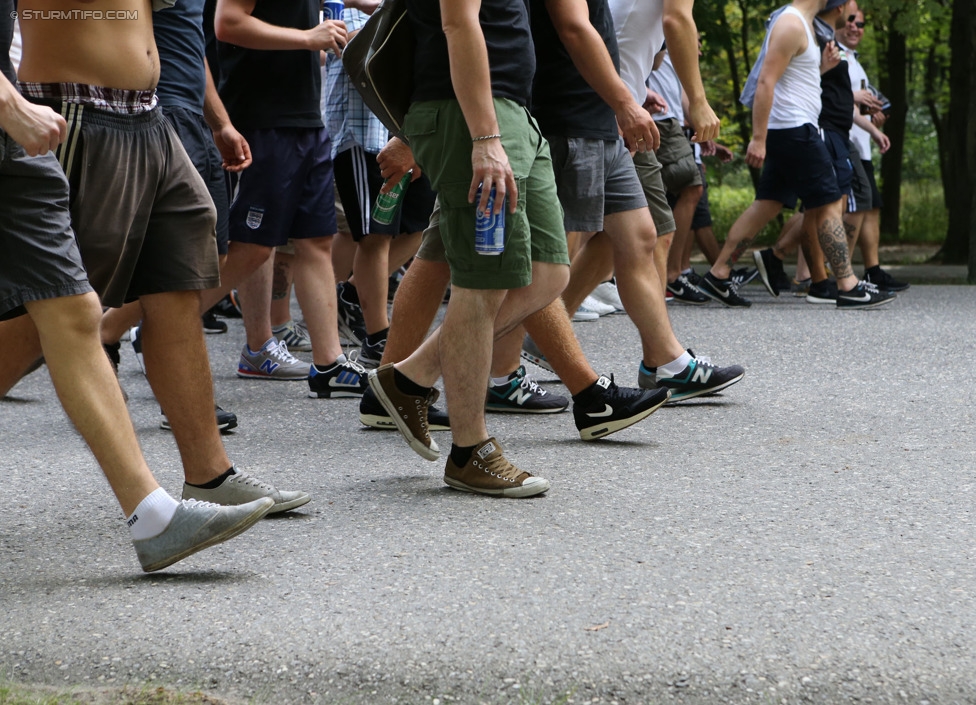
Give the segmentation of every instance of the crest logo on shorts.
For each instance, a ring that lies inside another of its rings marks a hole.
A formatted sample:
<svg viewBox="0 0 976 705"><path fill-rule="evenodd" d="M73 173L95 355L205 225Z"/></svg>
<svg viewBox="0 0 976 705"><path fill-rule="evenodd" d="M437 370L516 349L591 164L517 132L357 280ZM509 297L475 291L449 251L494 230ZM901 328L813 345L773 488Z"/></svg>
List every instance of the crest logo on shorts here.
<svg viewBox="0 0 976 705"><path fill-rule="evenodd" d="M255 230L259 228L263 220L264 214L264 209L251 207L248 211L245 222L248 228Z"/></svg>

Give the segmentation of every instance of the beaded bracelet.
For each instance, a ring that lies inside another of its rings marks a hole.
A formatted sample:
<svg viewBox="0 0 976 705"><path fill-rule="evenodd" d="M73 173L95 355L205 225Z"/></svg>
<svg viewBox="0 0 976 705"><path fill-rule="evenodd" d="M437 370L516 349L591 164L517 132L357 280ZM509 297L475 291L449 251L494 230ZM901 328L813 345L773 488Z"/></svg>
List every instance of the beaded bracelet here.
<svg viewBox="0 0 976 705"><path fill-rule="evenodd" d="M487 135L472 138L472 143L476 142L489 140L494 139L500 139L502 136L499 134L493 134Z"/></svg>

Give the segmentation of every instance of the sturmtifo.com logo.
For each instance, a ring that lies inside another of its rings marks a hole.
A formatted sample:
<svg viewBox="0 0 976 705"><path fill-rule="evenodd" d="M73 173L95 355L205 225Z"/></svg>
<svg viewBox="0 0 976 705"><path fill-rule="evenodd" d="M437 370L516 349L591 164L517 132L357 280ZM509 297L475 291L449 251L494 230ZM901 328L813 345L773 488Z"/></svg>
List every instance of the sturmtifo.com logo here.
<svg viewBox="0 0 976 705"><path fill-rule="evenodd" d="M139 15L138 10L86 10L78 9L56 10L28 10L12 11L9 16L15 20L27 21L40 20L130 20L137 20Z"/></svg>

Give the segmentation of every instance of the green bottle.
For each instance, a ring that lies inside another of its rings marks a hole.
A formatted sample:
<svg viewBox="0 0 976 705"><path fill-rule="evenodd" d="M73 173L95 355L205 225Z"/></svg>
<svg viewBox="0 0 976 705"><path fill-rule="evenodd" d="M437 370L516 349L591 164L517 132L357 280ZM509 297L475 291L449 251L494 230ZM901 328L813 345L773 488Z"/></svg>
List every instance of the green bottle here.
<svg viewBox="0 0 976 705"><path fill-rule="evenodd" d="M400 207L403 194L412 177L412 170L407 172L399 182L387 193L380 193L377 198L371 216L372 221L384 225L388 225L392 223Z"/></svg>

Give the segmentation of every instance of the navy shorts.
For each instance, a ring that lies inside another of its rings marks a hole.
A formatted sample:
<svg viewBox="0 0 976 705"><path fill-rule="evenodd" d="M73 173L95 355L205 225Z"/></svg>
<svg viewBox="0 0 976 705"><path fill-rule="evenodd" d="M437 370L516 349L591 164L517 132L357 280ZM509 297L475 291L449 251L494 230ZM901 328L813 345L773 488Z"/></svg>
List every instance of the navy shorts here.
<svg viewBox="0 0 976 705"><path fill-rule="evenodd" d="M831 156L817 128L809 123L795 128L769 130L767 134L765 162L756 192L756 199L777 201L790 209L795 208L798 198L802 200L805 208L815 208L839 201L843 195L839 189Z"/></svg>
<svg viewBox="0 0 976 705"><path fill-rule="evenodd" d="M163 107L163 115L173 127L194 166L200 174L213 201L217 213L216 236L218 254L224 255L228 250L228 233L229 195L228 182L222 167L222 158L214 142L212 134L202 115L178 106Z"/></svg>
<svg viewBox="0 0 976 705"><path fill-rule="evenodd" d="M279 128L246 130L242 133L250 146L253 160L252 165L240 174L236 194L230 208L229 233L231 241L274 247L285 245L289 239L304 239L331 236L337 232L331 141L326 128Z"/></svg>
<svg viewBox="0 0 976 705"><path fill-rule="evenodd" d="M358 242L367 234L374 234L394 236L403 233L422 232L428 225L436 196L426 175L409 183L401 201L401 205L391 223L386 225L371 221L371 212L384 181L374 154L367 152L359 145L337 153L334 160L335 180L344 213L353 239Z"/></svg>
<svg viewBox="0 0 976 705"><path fill-rule="evenodd" d="M854 178L854 170L851 160L850 143L847 135L836 132L825 127L822 131L823 139L831 158L837 180L838 188L843 195L847 195L849 199L853 197L852 185Z"/></svg>

